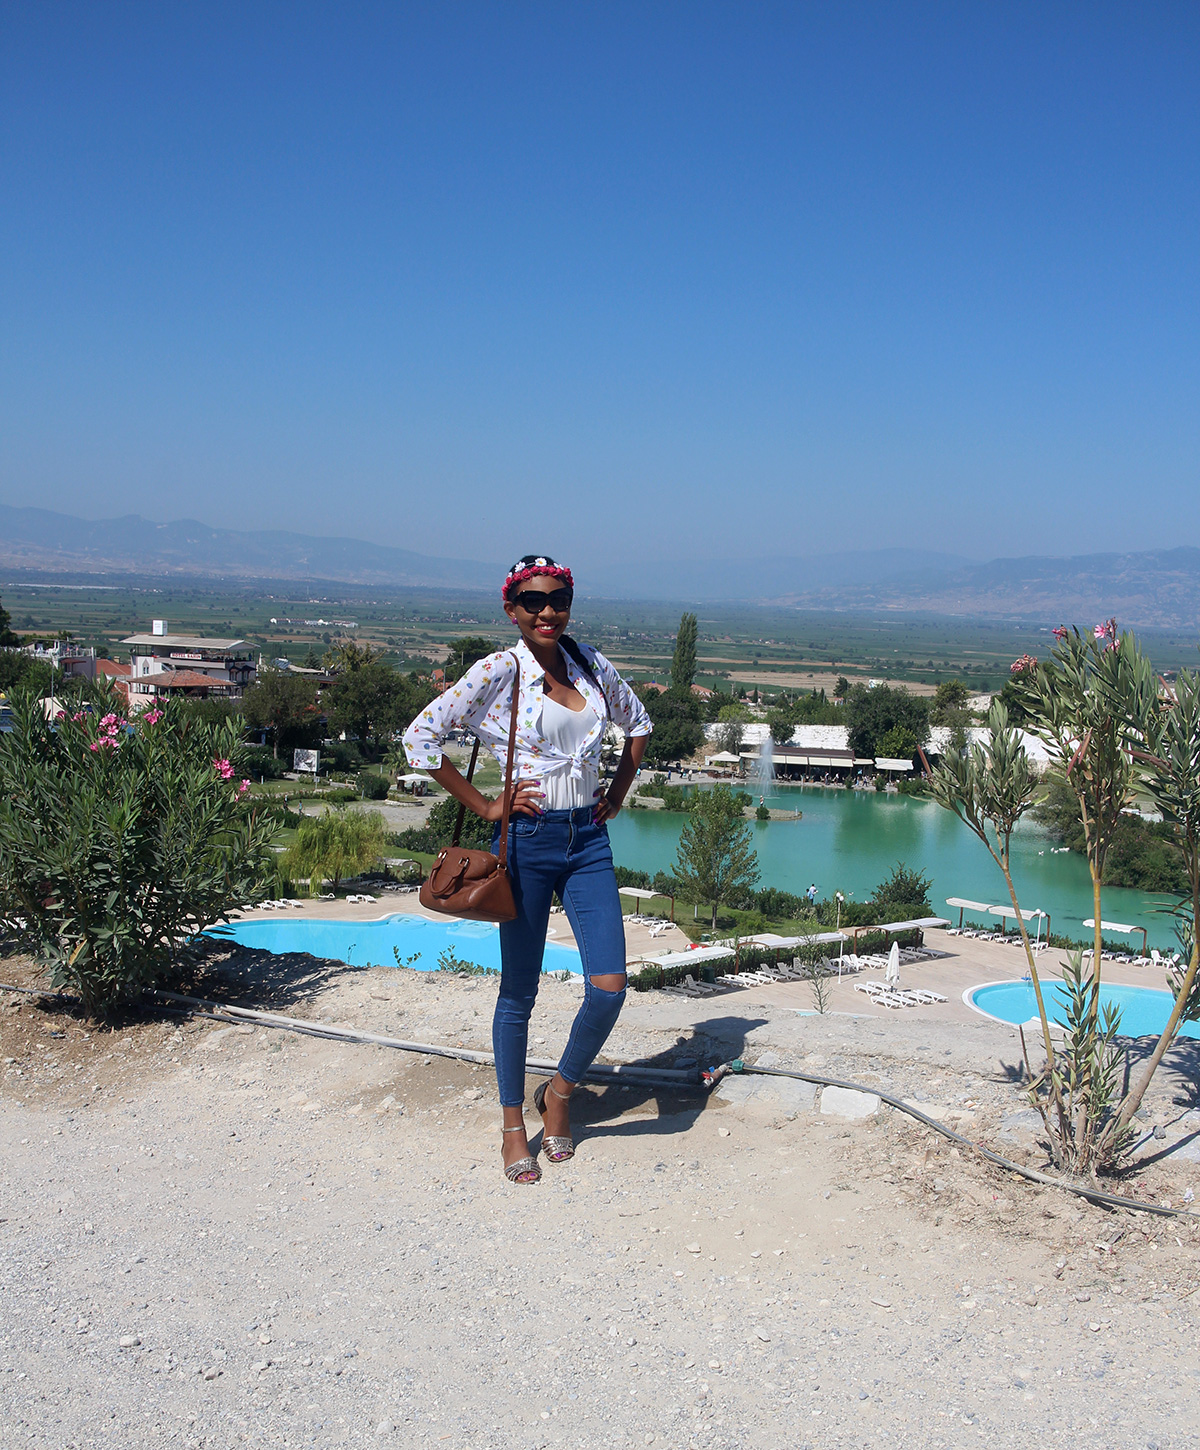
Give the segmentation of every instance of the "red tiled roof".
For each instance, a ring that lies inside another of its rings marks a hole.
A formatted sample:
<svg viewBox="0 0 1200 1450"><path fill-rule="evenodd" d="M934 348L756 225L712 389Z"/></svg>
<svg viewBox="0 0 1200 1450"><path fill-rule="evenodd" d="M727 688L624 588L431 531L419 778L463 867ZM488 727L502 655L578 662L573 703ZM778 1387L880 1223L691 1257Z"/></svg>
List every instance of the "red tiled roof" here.
<svg viewBox="0 0 1200 1450"><path fill-rule="evenodd" d="M131 677L131 682L135 685L151 685L158 689L210 687L229 688L232 683L228 680L209 676L200 672L189 670L174 670Z"/></svg>
<svg viewBox="0 0 1200 1450"><path fill-rule="evenodd" d="M107 659L96 659L96 673L111 678L130 676L132 665Z"/></svg>

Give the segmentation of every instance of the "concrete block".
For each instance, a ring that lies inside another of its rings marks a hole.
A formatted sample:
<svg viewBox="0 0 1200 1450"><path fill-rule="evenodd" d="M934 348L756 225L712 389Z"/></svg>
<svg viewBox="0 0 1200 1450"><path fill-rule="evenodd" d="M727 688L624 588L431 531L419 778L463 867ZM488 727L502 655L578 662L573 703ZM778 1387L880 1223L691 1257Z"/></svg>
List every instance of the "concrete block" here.
<svg viewBox="0 0 1200 1450"><path fill-rule="evenodd" d="M788 1078L768 1078L751 1076L729 1075L715 1088L715 1096L725 1103L738 1106L746 1106L790 1114L811 1111L815 1105L816 1085Z"/></svg>
<svg viewBox="0 0 1200 1450"><path fill-rule="evenodd" d="M826 1087L822 1089L820 1108L821 1114L832 1115L854 1120L864 1119L876 1113L880 1109L881 1099L875 1094L834 1087Z"/></svg>

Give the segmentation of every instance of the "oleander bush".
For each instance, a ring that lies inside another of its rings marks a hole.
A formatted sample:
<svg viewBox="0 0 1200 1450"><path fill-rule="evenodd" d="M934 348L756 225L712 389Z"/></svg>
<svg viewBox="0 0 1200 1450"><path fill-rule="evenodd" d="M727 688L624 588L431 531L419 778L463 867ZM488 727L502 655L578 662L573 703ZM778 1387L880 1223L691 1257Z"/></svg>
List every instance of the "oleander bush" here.
<svg viewBox="0 0 1200 1450"><path fill-rule="evenodd" d="M274 869L275 822L257 804L241 774L240 726L232 721L206 721L174 701L129 720L121 696L96 688L87 697L49 720L35 692L19 693L12 702L13 730L0 737L0 906L15 945L44 966L53 987L76 991L89 1014L101 1014L153 983L166 980L187 960L195 933L224 919L233 907L268 896Z"/></svg>

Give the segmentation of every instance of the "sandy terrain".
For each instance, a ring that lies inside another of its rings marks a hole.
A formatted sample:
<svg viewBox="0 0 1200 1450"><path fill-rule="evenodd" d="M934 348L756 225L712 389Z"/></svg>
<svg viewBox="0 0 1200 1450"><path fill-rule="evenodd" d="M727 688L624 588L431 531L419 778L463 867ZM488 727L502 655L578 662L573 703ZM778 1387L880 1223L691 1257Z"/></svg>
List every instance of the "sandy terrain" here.
<svg viewBox="0 0 1200 1450"><path fill-rule="evenodd" d="M580 1091L577 1157L528 1189L503 1182L491 1072L439 1059L194 1019L152 1018L108 1032L14 995L0 1005L0 1145L6 1167L2 1222L5 1294L0 1302L0 1444L29 1446L440 1445L499 1449L562 1446L831 1447L904 1445L1193 1446L1200 1378L1194 1351L1200 1242L1194 1223L1104 1211L990 1168L888 1108L856 1121L831 1096L790 1080L736 1076L715 1096L608 1087ZM807 986L737 990L699 1004L656 993L633 995L610 1044L612 1057L666 1063L744 1058L841 1076L916 1098L970 1137L1040 1163L1033 1124L1018 1087L1016 1034L952 1002L928 1012L813 1016ZM209 963L203 992L429 1042L487 1047L493 982L241 953ZM1141 1163L1122 1191L1179 1204L1200 1178L1195 1052L1177 1051L1145 1115ZM535 1015L533 1051L551 1055L563 1040L581 988L547 980ZM976 981L1012 974L1010 949L970 944L985 960L959 958L920 969L920 981ZM6 962L0 980L29 981L23 962Z"/></svg>

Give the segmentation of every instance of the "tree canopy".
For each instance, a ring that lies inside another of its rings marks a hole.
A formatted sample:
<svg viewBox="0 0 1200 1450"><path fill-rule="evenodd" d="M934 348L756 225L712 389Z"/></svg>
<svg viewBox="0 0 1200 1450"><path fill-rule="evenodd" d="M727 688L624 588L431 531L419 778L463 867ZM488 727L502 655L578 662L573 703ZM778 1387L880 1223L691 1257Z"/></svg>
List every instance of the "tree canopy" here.
<svg viewBox="0 0 1200 1450"><path fill-rule="evenodd" d="M21 642L20 637L11 630L11 616L8 610L0 602L0 648L14 648L19 646Z"/></svg>
<svg viewBox="0 0 1200 1450"><path fill-rule="evenodd" d="M645 757L648 763L654 765L688 757L701 747L704 737L698 705L690 696L679 696L672 691L647 690L641 697L655 729L648 739Z"/></svg>
<svg viewBox="0 0 1200 1450"><path fill-rule="evenodd" d="M847 726L849 746L858 757L874 757L882 753L878 747L880 739L897 726L907 727L914 738L914 747L926 743L929 733L929 706L927 700L911 695L906 689L882 685L871 688L857 683L851 689L842 708L842 718Z"/></svg>
<svg viewBox="0 0 1200 1450"><path fill-rule="evenodd" d="M279 758L280 751L317 746L319 742L321 714L318 704L317 685L313 678L265 667L258 674L255 684L246 691L242 701L242 715L251 728L266 730L270 733L273 757Z"/></svg>
<svg viewBox="0 0 1200 1450"><path fill-rule="evenodd" d="M331 881L335 892L343 878L355 876L375 865L387 844L387 833L382 815L376 811L349 810L344 808L327 810L319 816L305 816L298 827L295 841L286 854L285 865L294 876L307 876L314 885L324 880Z"/></svg>
<svg viewBox="0 0 1200 1450"><path fill-rule="evenodd" d="M466 636L450 641L447 646L447 654L442 666L445 682L450 683L456 681L476 662L496 652L498 646L495 642L480 636Z"/></svg>
<svg viewBox="0 0 1200 1450"><path fill-rule="evenodd" d="M674 873L699 899L712 904L712 929L716 929L718 908L734 894L752 890L760 879L757 857L752 844L752 830L744 819L742 802L728 786L718 786L708 790L698 791L680 836Z"/></svg>
<svg viewBox="0 0 1200 1450"><path fill-rule="evenodd" d="M433 696L432 689L410 676L404 676L382 660L374 659L337 676L322 694L322 703L327 712L331 731L356 738L366 753L373 753L385 738L404 729Z"/></svg>
<svg viewBox="0 0 1200 1450"><path fill-rule="evenodd" d="M696 673L696 650L698 630L697 615L686 611L680 618L670 673L670 690L674 695L690 696Z"/></svg>

